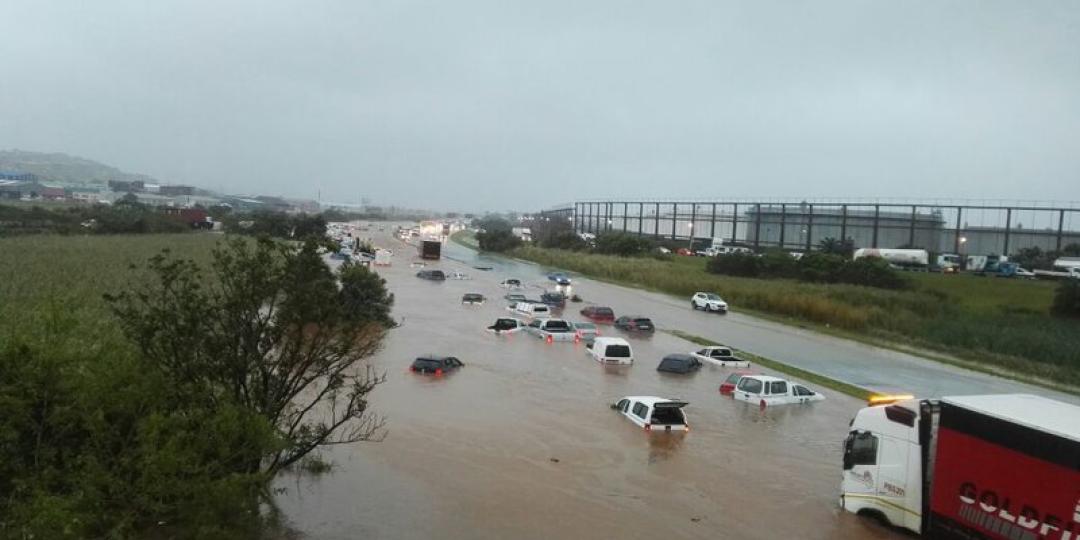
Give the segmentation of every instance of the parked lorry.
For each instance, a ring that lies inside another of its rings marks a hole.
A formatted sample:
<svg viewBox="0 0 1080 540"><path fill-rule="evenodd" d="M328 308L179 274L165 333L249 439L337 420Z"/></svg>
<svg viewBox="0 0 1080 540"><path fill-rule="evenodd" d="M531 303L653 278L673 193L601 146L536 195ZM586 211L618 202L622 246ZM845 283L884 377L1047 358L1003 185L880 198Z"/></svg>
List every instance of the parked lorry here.
<svg viewBox="0 0 1080 540"><path fill-rule="evenodd" d="M906 396L895 401L871 398L871 405L857 412L844 445L840 506L849 511L873 516L934 539L1029 539L1074 540L1080 537L1080 407L1033 395L1014 394L948 397L937 400L919 400Z"/></svg>
<svg viewBox="0 0 1080 540"><path fill-rule="evenodd" d="M1076 279L1080 279L1080 257L1060 257L1053 262L1053 271L1034 270L1035 277L1042 279L1065 279L1069 278Z"/></svg>
<svg viewBox="0 0 1080 540"><path fill-rule="evenodd" d="M1000 271L999 266L1008 262L1008 257L1001 255L974 255L966 257L965 268L967 272L979 273L997 273Z"/></svg>
<svg viewBox="0 0 1080 540"><path fill-rule="evenodd" d="M920 249L892 249L860 248L855 251L853 255L853 260L857 260L865 257L878 257L883 259L891 265L904 269L915 269L919 270L927 268L929 263L929 254L926 250Z"/></svg>
<svg viewBox="0 0 1080 540"><path fill-rule="evenodd" d="M959 271L961 264L961 258L958 254L945 253L937 255L936 264L940 272L951 273Z"/></svg>
<svg viewBox="0 0 1080 540"><path fill-rule="evenodd" d="M421 259L438 260L441 256L441 242L436 240L424 240L420 242L419 249Z"/></svg>

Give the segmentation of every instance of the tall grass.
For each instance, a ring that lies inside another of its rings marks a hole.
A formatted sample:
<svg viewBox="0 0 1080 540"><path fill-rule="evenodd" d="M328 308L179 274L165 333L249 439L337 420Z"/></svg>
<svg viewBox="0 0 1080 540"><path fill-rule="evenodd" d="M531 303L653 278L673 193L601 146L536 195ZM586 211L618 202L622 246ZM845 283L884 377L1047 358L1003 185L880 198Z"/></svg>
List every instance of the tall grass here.
<svg viewBox="0 0 1080 540"><path fill-rule="evenodd" d="M145 275L132 269L133 264L142 267L147 259L167 248L177 255L208 264L211 252L221 235L207 234L173 235L62 236L42 235L0 238L0 342L18 340L22 343L39 346L48 350L115 347L124 342L102 296L106 292L117 292L138 285Z"/></svg>
<svg viewBox="0 0 1080 540"><path fill-rule="evenodd" d="M1046 314L1053 290L1044 284L965 276L913 276L915 286L912 290L894 291L839 284L812 284L783 280L770 280L713 275L705 272L703 259L684 257L666 260L598 255L528 247L515 250L515 256L548 266L570 270L597 278L689 298L696 291L719 292L737 310L741 308L823 325L859 336L926 348L953 355L987 370L1010 370L1023 377L1047 379L1060 385L1080 386L1080 324L1074 321L1055 319Z"/></svg>

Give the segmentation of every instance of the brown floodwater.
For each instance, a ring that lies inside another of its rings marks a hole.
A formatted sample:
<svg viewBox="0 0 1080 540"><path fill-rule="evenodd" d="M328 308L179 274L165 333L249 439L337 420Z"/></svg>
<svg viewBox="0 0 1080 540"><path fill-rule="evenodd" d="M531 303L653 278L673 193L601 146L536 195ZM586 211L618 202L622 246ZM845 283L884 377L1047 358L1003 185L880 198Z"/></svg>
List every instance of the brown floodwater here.
<svg viewBox="0 0 1080 540"><path fill-rule="evenodd" d="M436 283L414 278L412 249L396 243L393 267L380 269L396 296L394 314L403 326L393 331L372 364L387 372L387 381L371 394L372 408L387 419L385 441L333 447L322 455L334 463L333 473L317 476L288 474L277 481L277 504L291 527L309 538L343 539L366 538L670 538L823 539L902 538L903 534L837 510L842 438L861 401L826 390L827 400L813 404L763 409L720 396L718 386L730 370L709 366L689 376L663 374L654 370L662 355L693 350L695 345L664 333L632 340L636 363L629 367L603 367L586 356L583 344L543 342L528 335L496 336L483 329L506 312L498 282L507 277L526 278L530 298L549 285L541 278L480 271L447 259L428 267L464 271L474 279ZM648 434L609 408L609 404L626 394L684 398L691 431L680 435ZM458 356L467 366L441 378L408 373L413 357L428 353ZM465 292L480 292L489 298L484 306L462 306L459 299ZM579 321L577 304L567 304L567 318ZM606 325L604 335L622 335Z"/></svg>

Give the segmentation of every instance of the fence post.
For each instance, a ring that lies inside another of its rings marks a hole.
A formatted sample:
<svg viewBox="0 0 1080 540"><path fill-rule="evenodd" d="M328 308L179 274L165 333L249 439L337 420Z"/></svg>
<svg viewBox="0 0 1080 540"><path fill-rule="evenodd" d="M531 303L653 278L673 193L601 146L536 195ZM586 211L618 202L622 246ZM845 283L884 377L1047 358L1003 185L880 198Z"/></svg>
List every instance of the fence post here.
<svg viewBox="0 0 1080 540"><path fill-rule="evenodd" d="M628 203L624 201L623 206L624 211L622 217L622 224L623 232L627 232L628 228L627 225Z"/></svg>
<svg viewBox="0 0 1080 540"><path fill-rule="evenodd" d="M643 218L644 216L643 212L644 204L642 201L639 205L639 214L638 218L639 220L638 235L639 237L643 235Z"/></svg>
<svg viewBox="0 0 1080 540"><path fill-rule="evenodd" d="M655 203L654 226L654 239L659 239L659 226L660 214L659 216L660 208L660 203Z"/></svg>
<svg viewBox="0 0 1080 540"><path fill-rule="evenodd" d="M755 250L759 248L761 243L760 238L761 214L761 204L757 202L755 212L755 232L754 236L755 238L754 242Z"/></svg>
<svg viewBox="0 0 1080 540"><path fill-rule="evenodd" d="M711 221L710 234L710 238L716 238L715 230L716 224L716 212L717 204L712 202Z"/></svg>
<svg viewBox="0 0 1080 540"><path fill-rule="evenodd" d="M875 205L873 228L872 248L878 248L879 226L880 205Z"/></svg>
<svg viewBox="0 0 1080 540"><path fill-rule="evenodd" d="M841 217L841 235L840 242L846 242L846 239L847 211L847 204L841 205L842 214Z"/></svg>
<svg viewBox="0 0 1080 540"><path fill-rule="evenodd" d="M809 212L807 218L807 229L806 248L805 248L807 252L811 251L812 247L812 238L813 216L814 205L811 203L808 208Z"/></svg>
<svg viewBox="0 0 1080 540"><path fill-rule="evenodd" d="M1010 234L1011 222L1011 218L1012 208L1007 208L1006 222L1004 236L1004 247L1002 255L1008 256L1009 252Z"/></svg>
<svg viewBox="0 0 1080 540"><path fill-rule="evenodd" d="M671 238L673 242L676 240L677 220L678 212L678 203L673 203L672 225Z"/></svg>
<svg viewBox="0 0 1080 540"><path fill-rule="evenodd" d="M1060 252L1062 248L1063 238L1063 230L1064 224L1065 210L1061 208L1059 215L1059 225L1057 233L1056 244L1056 251Z"/></svg>
<svg viewBox="0 0 1080 540"><path fill-rule="evenodd" d="M779 237L779 245L780 249L785 249L786 219L786 206L788 205L781 203L781 215Z"/></svg>
<svg viewBox="0 0 1080 540"><path fill-rule="evenodd" d="M738 209L738 203L734 203L733 207L732 230L732 235L731 240L734 244L737 240Z"/></svg>
<svg viewBox="0 0 1080 540"><path fill-rule="evenodd" d="M961 222L962 208L964 207L956 206L957 214L956 224L954 238L954 252L958 255L960 255ZM963 257L961 257L961 265L964 265Z"/></svg>
<svg viewBox="0 0 1080 540"><path fill-rule="evenodd" d="M917 214L917 207L913 205L912 207L910 227L909 234L909 247L914 248L915 246L915 233Z"/></svg>

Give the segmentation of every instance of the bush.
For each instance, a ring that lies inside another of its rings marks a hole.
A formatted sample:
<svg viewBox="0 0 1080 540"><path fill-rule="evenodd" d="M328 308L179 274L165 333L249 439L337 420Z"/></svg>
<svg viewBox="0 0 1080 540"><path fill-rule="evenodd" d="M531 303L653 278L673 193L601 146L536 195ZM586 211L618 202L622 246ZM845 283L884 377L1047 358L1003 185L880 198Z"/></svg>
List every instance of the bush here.
<svg viewBox="0 0 1080 540"><path fill-rule="evenodd" d="M839 282L886 289L902 289L908 287L908 282L901 277L885 260L875 257L867 257L852 261L846 261L841 268L838 278Z"/></svg>
<svg viewBox="0 0 1080 540"><path fill-rule="evenodd" d="M622 256L624 257L640 255L646 253L652 249L652 242L645 238L630 233L618 231L609 231L598 234L595 243L595 250L597 253Z"/></svg>
<svg viewBox="0 0 1080 540"><path fill-rule="evenodd" d="M1052 314L1059 317L1076 318L1080 318L1080 279L1067 279L1058 286L1051 309Z"/></svg>
<svg viewBox="0 0 1080 540"><path fill-rule="evenodd" d="M817 252L805 254L798 262L799 279L803 281L826 283L837 283L842 270L848 260L839 255Z"/></svg>
<svg viewBox="0 0 1080 540"><path fill-rule="evenodd" d="M737 253L713 257L707 262L706 269L709 273L745 277L759 277L762 273L762 268L761 259L753 254Z"/></svg>

